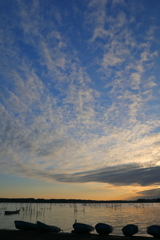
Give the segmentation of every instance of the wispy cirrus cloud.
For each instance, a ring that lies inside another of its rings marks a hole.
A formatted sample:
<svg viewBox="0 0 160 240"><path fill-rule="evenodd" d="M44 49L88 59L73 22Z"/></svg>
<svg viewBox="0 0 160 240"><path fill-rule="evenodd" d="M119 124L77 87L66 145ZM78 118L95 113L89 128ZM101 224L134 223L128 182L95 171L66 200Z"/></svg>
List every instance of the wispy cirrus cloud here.
<svg viewBox="0 0 160 240"><path fill-rule="evenodd" d="M154 70L159 54L158 50L154 48L157 25L150 23L141 34L144 24L143 16L147 20L144 5L135 13L135 4L124 1L94 1L81 3L86 9L82 11L78 6L79 2L72 5L73 15L69 11L68 7L64 4L64 11L58 4L49 2L45 4L39 1L17 1L10 12L14 16L13 21L7 22L8 17L3 12L4 26L2 30L2 54L3 58L1 104L1 151L3 170L32 178L66 182L101 182L115 185L136 184L143 185L158 184L158 171L160 162L159 149L159 129L160 123L159 112L157 111L159 98L158 92L159 82ZM136 180L137 175L141 176ZM77 31L77 21L79 26Z"/></svg>

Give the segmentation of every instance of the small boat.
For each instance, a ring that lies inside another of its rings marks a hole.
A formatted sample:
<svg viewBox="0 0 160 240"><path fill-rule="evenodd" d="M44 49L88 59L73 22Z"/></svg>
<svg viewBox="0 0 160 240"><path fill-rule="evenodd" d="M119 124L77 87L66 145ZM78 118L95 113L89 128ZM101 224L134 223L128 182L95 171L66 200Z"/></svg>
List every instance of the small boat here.
<svg viewBox="0 0 160 240"><path fill-rule="evenodd" d="M110 235L108 234L112 233L113 229L113 227L107 224L103 223L100 223L96 224L95 228L98 234L101 235Z"/></svg>
<svg viewBox="0 0 160 240"><path fill-rule="evenodd" d="M147 233L151 235L156 238L160 238L160 225L151 225L153 226L149 226L147 229Z"/></svg>
<svg viewBox="0 0 160 240"><path fill-rule="evenodd" d="M50 225L45 224L39 221L37 221L37 226L38 230L42 231L43 232L52 232L57 233L61 231L62 230L58 227Z"/></svg>
<svg viewBox="0 0 160 240"><path fill-rule="evenodd" d="M19 214L20 210L16 210L12 211L5 211L5 215L18 214Z"/></svg>
<svg viewBox="0 0 160 240"><path fill-rule="evenodd" d="M122 228L122 231L124 235L130 237L137 233L138 231L138 226L137 226L133 224L130 224L126 225L126 226Z"/></svg>
<svg viewBox="0 0 160 240"><path fill-rule="evenodd" d="M38 229L37 228L37 224L32 223L23 221L16 220L15 222L14 220L15 226L16 228L20 230L31 231L37 231Z"/></svg>
<svg viewBox="0 0 160 240"><path fill-rule="evenodd" d="M91 233L89 232L94 231L95 228L92 226L87 224L81 223L77 223L77 222L73 224L74 231L72 232L77 233Z"/></svg>

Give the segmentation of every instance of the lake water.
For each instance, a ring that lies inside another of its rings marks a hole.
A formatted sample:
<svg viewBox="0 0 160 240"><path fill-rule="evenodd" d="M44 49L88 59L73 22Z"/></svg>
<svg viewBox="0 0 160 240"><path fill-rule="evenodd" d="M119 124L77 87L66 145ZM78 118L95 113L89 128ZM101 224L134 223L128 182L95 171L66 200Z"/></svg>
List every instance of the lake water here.
<svg viewBox="0 0 160 240"><path fill-rule="evenodd" d="M0 229L15 229L14 222L16 220L21 220L34 223L38 220L47 224L54 225L59 227L65 232L71 232L73 229L72 225L75 221L84 223L89 224L93 226L100 222L106 223L113 226L114 229L113 234L123 235L121 228L128 224L136 224L139 229L138 235L148 236L146 230L148 226L156 224L160 225L160 203L125 203L117 204L119 203L110 204L112 203L80 204L62 204L34 203L0 203ZM4 211L8 210L15 210L21 209L20 214L8 215L4 215Z"/></svg>

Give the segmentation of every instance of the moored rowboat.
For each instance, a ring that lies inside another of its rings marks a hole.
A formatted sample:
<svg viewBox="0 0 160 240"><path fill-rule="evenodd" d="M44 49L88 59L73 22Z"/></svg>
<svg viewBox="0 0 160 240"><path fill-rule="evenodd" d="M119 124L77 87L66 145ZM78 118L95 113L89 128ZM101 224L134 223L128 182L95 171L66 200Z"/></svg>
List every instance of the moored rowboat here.
<svg viewBox="0 0 160 240"><path fill-rule="evenodd" d="M147 233L153 236L153 237L160 238L160 225L151 225L153 226L149 226L147 229Z"/></svg>
<svg viewBox="0 0 160 240"><path fill-rule="evenodd" d="M37 226L38 230L42 231L43 232L53 232L57 233L61 231L62 230L58 227L45 224L39 221L37 221Z"/></svg>
<svg viewBox="0 0 160 240"><path fill-rule="evenodd" d="M38 229L37 228L37 224L32 223L23 221L20 221L16 220L15 222L14 220L15 226L16 228L20 230L31 231L37 231Z"/></svg>
<svg viewBox="0 0 160 240"><path fill-rule="evenodd" d="M89 232L94 231L94 227L90 225L82 223L75 223L73 224L74 232L77 233L91 233Z"/></svg>
<svg viewBox="0 0 160 240"><path fill-rule="evenodd" d="M95 228L98 234L101 235L110 235L108 234L112 233L113 229L113 227L107 224L103 223L100 223L96 224Z"/></svg>
<svg viewBox="0 0 160 240"><path fill-rule="evenodd" d="M20 210L16 210L12 211L5 211L5 215L18 214L19 214Z"/></svg>
<svg viewBox="0 0 160 240"><path fill-rule="evenodd" d="M122 231L124 235L130 237L137 233L138 231L138 226L137 226L133 224L130 224L126 225L126 226L122 228Z"/></svg>

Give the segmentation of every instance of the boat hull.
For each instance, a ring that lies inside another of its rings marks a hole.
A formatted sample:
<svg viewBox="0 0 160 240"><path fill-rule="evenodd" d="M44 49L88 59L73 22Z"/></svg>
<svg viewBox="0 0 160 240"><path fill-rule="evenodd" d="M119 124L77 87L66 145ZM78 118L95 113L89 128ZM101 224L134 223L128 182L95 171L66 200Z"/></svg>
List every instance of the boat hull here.
<svg viewBox="0 0 160 240"><path fill-rule="evenodd" d="M89 232L94 231L94 227L90 225L82 223L75 223L73 224L74 232L77 233L91 233Z"/></svg>
<svg viewBox="0 0 160 240"><path fill-rule="evenodd" d="M37 226L38 225L33 223L22 221L14 221L15 225L16 228L20 230L29 231L38 231Z"/></svg>
<svg viewBox="0 0 160 240"><path fill-rule="evenodd" d="M97 233L100 235L108 235L113 232L113 227L107 224L103 223L100 223L96 224L95 228Z"/></svg>
<svg viewBox="0 0 160 240"><path fill-rule="evenodd" d="M138 226L137 226L133 224L130 224L126 225L126 226L122 228L122 231L124 235L130 237L137 233L138 231Z"/></svg>
<svg viewBox="0 0 160 240"><path fill-rule="evenodd" d="M160 225L151 225L153 226L149 226L147 229L147 233L153 236L153 237L160 238Z"/></svg>
<svg viewBox="0 0 160 240"><path fill-rule="evenodd" d="M43 232L52 232L55 233L53 232L57 233L61 231L62 230L58 227L45 224L39 221L37 221L37 226L38 230L39 230Z"/></svg>
<svg viewBox="0 0 160 240"><path fill-rule="evenodd" d="M5 215L6 215L19 214L20 210L17 210L13 211L5 211Z"/></svg>

